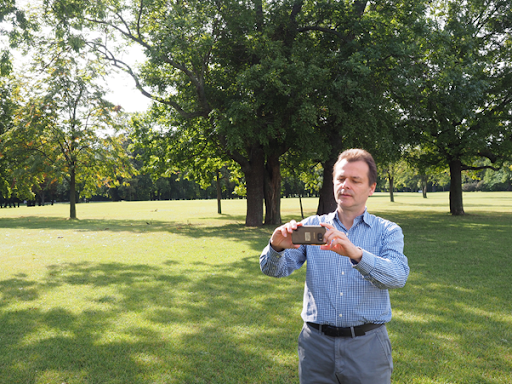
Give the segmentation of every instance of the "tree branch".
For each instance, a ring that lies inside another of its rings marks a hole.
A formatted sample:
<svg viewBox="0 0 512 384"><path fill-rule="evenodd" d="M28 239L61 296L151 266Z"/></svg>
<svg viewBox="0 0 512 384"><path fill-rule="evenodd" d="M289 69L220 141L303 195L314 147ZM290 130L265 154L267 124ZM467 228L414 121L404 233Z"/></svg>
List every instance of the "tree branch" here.
<svg viewBox="0 0 512 384"><path fill-rule="evenodd" d="M485 166L477 166L479 167L463 165L461 166L461 170L477 170L490 169L496 171L500 170L500 168L499 167Z"/></svg>
<svg viewBox="0 0 512 384"><path fill-rule="evenodd" d="M123 71L128 74L134 79L136 87L144 96L151 99L170 106L176 110L180 115L187 119L206 116L210 113L209 109L204 108L204 103L202 109L192 112L187 112L176 102L168 98L163 98L155 95L143 88L137 75L135 74L130 65L121 60L117 59L111 51L103 44L95 42L85 42L91 47L102 54L104 58L111 62L113 66Z"/></svg>
<svg viewBox="0 0 512 384"><path fill-rule="evenodd" d="M101 52L107 59L114 63L114 66L123 70L131 75L135 80L137 89L141 91L143 95L154 100L170 106L177 110L184 118L191 118L201 116L207 116L211 109L205 94L204 83L201 78L196 77L194 73L185 66L176 62L170 57L166 55L158 53L155 48L143 40L140 36L140 30L138 36L134 36L127 27L126 31L112 23L103 20L86 18L84 19L90 22L100 24L114 29L130 40L134 41L151 52L157 57L174 68L180 71L187 76L196 89L198 100L203 110L190 113L185 112L180 106L169 98L166 99L152 95L147 91L143 89L138 78L127 64L117 59L107 48L104 44L96 43L86 42L89 46L94 45L102 47L108 54ZM125 26L126 23L119 14L115 14ZM202 69L203 73L207 66L203 64ZM209 54L204 57L208 58Z"/></svg>

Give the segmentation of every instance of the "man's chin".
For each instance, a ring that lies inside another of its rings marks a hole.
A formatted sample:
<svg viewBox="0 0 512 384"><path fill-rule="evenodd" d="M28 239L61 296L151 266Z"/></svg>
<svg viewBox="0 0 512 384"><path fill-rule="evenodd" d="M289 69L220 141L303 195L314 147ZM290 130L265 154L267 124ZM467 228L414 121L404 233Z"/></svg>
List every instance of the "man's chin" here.
<svg viewBox="0 0 512 384"><path fill-rule="evenodd" d="M338 208L342 208L340 209L346 208L352 205L347 202L349 201L343 200L338 200L337 203Z"/></svg>

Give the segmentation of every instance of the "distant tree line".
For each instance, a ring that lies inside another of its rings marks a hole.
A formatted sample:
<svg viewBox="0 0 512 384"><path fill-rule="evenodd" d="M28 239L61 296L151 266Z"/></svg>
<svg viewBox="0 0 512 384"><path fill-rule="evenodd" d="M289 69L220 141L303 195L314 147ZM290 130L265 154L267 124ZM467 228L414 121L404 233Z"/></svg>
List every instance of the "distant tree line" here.
<svg viewBox="0 0 512 384"><path fill-rule="evenodd" d="M205 187L195 180L186 178L179 174L174 174L167 178L162 177L155 180L148 174L140 174L131 178L123 185L111 188L102 186L88 198L79 198L80 185L76 196L77 202L102 201L130 201L217 199L216 183L213 177L210 185ZM512 191L512 163L509 163L499 171L485 170L464 172L462 188L464 192L485 191ZM15 207L25 203L31 206L49 205L55 202L69 202L70 187L65 180L62 184L50 183L45 186L39 186L33 190L33 197L28 199L21 199L17 196L8 197L0 196L0 208ZM307 183L300 179L289 175L282 178L281 197L286 198L309 197L319 197L319 186L322 182L321 173L317 172L317 184ZM395 177L394 192L422 192L424 179L404 163L404 168L399 170ZM448 170L435 174L427 175L426 192L433 192L450 191L450 179ZM244 198L235 192L237 183L231 180L228 169L223 169L221 181L221 199L235 199ZM376 191L381 192L390 192L389 180L380 168Z"/></svg>

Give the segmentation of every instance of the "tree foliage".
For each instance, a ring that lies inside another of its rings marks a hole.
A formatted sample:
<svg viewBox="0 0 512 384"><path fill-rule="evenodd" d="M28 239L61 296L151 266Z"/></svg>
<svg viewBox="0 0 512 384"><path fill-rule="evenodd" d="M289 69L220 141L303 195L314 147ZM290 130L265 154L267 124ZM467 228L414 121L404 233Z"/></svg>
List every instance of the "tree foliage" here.
<svg viewBox="0 0 512 384"><path fill-rule="evenodd" d="M14 113L16 106L15 97L16 87L10 79L0 77L0 145L2 141L2 135L12 129L14 118ZM14 165L12 160L5 156L4 152L0 150L0 196L9 197L12 193L12 180L11 171Z"/></svg>
<svg viewBox="0 0 512 384"><path fill-rule="evenodd" d="M454 0L446 2L433 2L430 12L430 31L421 42L424 48L423 54L410 69L408 76L394 93L406 112L412 130L417 132L423 151L421 158L426 166L449 167L451 177L450 200L450 212L455 215L463 214L461 171L488 168L498 169L512 154L511 104L512 100L512 39L512 10L510 2L498 0L484 1L478 0L464 1ZM484 158L490 159L490 163L483 165L478 161Z"/></svg>
<svg viewBox="0 0 512 384"><path fill-rule="evenodd" d="M37 31L39 26L39 22L33 22L26 14L26 12L18 7L15 0L0 0L0 77L6 76L12 71L13 67L12 62L13 58L11 50L19 47L24 44L33 40L33 32Z"/></svg>
<svg viewBox="0 0 512 384"><path fill-rule="evenodd" d="M51 40L39 53L35 55L35 68L39 70L36 77L26 79L15 116L13 127L2 135L2 153L17 163L13 177L18 186L26 186L39 185L46 181L66 179L70 187L70 218L76 219L76 195L89 196L96 191L96 187L103 184L117 184L117 175L128 176L133 170L122 144L122 135L115 135L123 122L118 108L104 100L104 92L96 81L102 74L102 67L96 61L77 56L70 48L63 49ZM25 197L31 193L29 189L24 192Z"/></svg>
<svg viewBox="0 0 512 384"><path fill-rule="evenodd" d="M363 146L386 157L395 151L404 135L400 134L396 122L396 106L386 93L386 86L399 67L397 58L408 55L410 34L401 32L407 24L414 24L423 9L421 3L405 0L382 3L367 1L342 2L320 1L224 1L150 2L113 0L101 2L77 2L66 0L46 0L49 19L75 48L89 47L99 52L114 65L125 70L133 76L141 92L159 103L159 126L167 126L168 154L158 148L157 163L162 165L181 156L172 149L188 141L193 149L208 146L207 159L217 155L222 162L227 157L238 164L244 175L247 193L247 225L261 225L263 216L262 201L265 200L266 211L265 222L271 224L280 223L279 200L281 185L281 156L291 150L325 164L327 177L338 153L346 146ZM122 61L114 48L121 46L120 41L141 45L148 59L139 69ZM101 38L89 39L88 30L102 32Z"/></svg>

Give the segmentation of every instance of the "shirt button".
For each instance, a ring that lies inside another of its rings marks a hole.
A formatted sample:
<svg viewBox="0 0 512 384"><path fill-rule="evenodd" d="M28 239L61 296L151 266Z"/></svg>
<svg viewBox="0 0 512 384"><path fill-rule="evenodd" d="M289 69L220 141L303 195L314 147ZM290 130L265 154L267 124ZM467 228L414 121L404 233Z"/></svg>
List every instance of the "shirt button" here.
<svg viewBox="0 0 512 384"><path fill-rule="evenodd" d="M341 274L344 275L345 273L343 270Z"/></svg>
<svg viewBox="0 0 512 384"><path fill-rule="evenodd" d="M340 292L340 296L343 296L343 292Z"/></svg>
<svg viewBox="0 0 512 384"><path fill-rule="evenodd" d="M339 313L339 317L342 317L344 315L340 314Z"/></svg>

